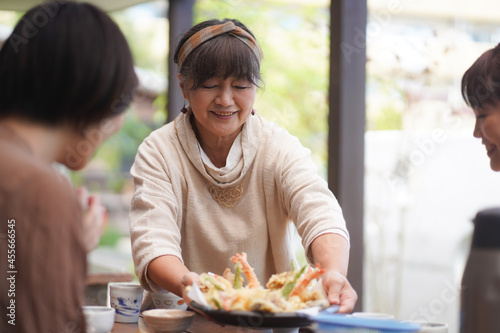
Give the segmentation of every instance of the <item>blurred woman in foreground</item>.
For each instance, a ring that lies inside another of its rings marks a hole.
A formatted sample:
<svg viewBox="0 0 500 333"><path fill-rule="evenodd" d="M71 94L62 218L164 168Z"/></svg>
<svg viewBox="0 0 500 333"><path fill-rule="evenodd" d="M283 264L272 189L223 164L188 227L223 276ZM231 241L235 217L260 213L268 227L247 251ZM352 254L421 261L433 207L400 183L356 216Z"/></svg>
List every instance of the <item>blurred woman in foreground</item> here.
<svg viewBox="0 0 500 333"><path fill-rule="evenodd" d="M124 120L124 112L132 98L132 93L137 83L131 53L123 34L106 13L92 5L55 1L34 7L23 16L0 51L0 162L0 275L0 306L3 310L0 325L0 332L85 332L85 323L81 308L84 301L84 288L86 273L86 253L97 244L104 210L97 200L86 200L84 191L79 196L69 182L51 166L55 161L75 170L82 169L103 141L120 129Z"/></svg>

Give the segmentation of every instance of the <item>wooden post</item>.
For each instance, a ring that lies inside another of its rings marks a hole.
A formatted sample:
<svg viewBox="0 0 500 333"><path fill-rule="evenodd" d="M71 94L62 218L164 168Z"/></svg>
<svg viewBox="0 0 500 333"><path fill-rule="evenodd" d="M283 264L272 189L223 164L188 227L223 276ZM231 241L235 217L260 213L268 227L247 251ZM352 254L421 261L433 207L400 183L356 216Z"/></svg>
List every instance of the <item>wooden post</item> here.
<svg viewBox="0 0 500 333"><path fill-rule="evenodd" d="M168 18L169 22L169 43L168 66L168 80L167 103L167 122L172 121L179 114L184 102L183 96L178 83L177 74L178 73L177 66L173 61L174 52L178 41L181 35L191 27L193 23L193 7L196 0L169 0Z"/></svg>
<svg viewBox="0 0 500 333"><path fill-rule="evenodd" d="M331 43L329 109L329 135L328 178L330 188L337 198L342 207L351 239L350 263L348 277L359 297L355 311L361 311L363 301L363 260L364 168L365 101L365 83L367 2L362 0L331 0Z"/></svg>

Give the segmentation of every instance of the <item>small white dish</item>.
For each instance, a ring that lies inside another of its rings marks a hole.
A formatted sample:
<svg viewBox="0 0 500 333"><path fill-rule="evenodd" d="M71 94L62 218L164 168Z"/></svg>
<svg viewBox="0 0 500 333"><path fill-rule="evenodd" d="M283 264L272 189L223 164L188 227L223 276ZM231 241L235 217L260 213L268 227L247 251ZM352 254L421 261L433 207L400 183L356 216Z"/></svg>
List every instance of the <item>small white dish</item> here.
<svg viewBox="0 0 500 333"><path fill-rule="evenodd" d="M110 307L104 306L83 306L82 308L86 321L87 329L87 333L106 333L111 332L114 324L115 314L115 309Z"/></svg>
<svg viewBox="0 0 500 333"><path fill-rule="evenodd" d="M143 311L142 316L148 327L152 331L156 333L179 333L185 331L192 323L196 312L174 309L152 309L150 310Z"/></svg>
<svg viewBox="0 0 500 333"><path fill-rule="evenodd" d="M420 329L417 333L448 333L448 325L444 323L429 322L421 320L415 320L411 321L407 321L405 322L413 323L421 325Z"/></svg>

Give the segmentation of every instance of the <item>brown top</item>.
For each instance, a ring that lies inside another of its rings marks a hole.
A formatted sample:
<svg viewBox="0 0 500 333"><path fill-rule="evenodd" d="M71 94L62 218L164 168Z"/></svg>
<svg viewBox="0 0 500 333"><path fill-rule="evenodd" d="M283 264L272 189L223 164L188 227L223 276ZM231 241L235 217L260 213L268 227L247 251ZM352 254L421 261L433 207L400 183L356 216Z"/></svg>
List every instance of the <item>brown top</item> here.
<svg viewBox="0 0 500 333"><path fill-rule="evenodd" d="M25 142L4 126L0 126L0 305L1 311L0 332L85 332L85 323L81 308L83 304L86 269L86 254L82 238L82 212L76 195L70 183L48 164L35 156Z"/></svg>

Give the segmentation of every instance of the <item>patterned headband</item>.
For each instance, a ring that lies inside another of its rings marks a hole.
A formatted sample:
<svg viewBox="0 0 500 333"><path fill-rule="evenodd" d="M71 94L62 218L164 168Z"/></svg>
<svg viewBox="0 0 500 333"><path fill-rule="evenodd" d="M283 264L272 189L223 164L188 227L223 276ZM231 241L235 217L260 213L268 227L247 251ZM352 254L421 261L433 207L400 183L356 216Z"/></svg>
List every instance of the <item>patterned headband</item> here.
<svg viewBox="0 0 500 333"><path fill-rule="evenodd" d="M247 45L255 55L260 63L262 59L262 53L255 39L247 32L243 29L235 25L231 20L223 24L210 26L199 31L192 36L184 43L179 51L178 58L178 67L179 71L187 57L199 46L209 40L221 34L228 33L236 37Z"/></svg>

